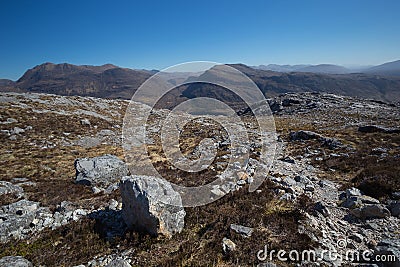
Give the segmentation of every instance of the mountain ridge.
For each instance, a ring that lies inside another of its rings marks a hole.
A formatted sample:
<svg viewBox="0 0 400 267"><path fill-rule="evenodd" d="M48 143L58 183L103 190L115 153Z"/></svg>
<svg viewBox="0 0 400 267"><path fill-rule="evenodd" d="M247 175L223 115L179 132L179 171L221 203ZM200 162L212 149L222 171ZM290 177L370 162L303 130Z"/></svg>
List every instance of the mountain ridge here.
<svg viewBox="0 0 400 267"><path fill-rule="evenodd" d="M62 95L70 95L89 96L118 99L130 99L135 91L144 81L158 71L140 70L119 67L112 64L105 64L100 66L82 65L75 65L67 63L56 64L47 62L27 70L16 82L5 79L0 80L0 91L48 93ZM266 97L272 97L283 93L296 92L321 92L375 99L383 101L400 101L400 77L379 75L379 71L386 73L397 64L382 65L376 69L372 68L372 73L346 73L342 74L301 72L282 72L259 69L242 64L228 64L249 76L259 87ZM235 98L212 87L199 84L180 87L173 97L178 103L185 99L202 96L212 96L224 100L234 101ZM323 68L331 68L333 65L323 64ZM182 78L176 75L175 80L181 82ZM170 80L171 84L176 84L174 80ZM177 99L182 96L184 99ZM310 68L310 66L302 68Z"/></svg>

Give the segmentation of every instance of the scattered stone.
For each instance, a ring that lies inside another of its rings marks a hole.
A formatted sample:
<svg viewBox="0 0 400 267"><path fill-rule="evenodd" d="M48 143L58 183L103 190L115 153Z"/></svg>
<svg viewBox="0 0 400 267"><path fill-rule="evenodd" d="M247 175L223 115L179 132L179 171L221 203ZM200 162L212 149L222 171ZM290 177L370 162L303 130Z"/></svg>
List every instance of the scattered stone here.
<svg viewBox="0 0 400 267"><path fill-rule="evenodd" d="M319 212L324 216L327 217L331 214L327 205L322 201L320 201L315 204L314 209Z"/></svg>
<svg viewBox="0 0 400 267"><path fill-rule="evenodd" d="M380 204L368 204L363 206L362 207L351 210L351 214L358 218L364 219L377 218L385 218L391 215L389 211L384 205Z"/></svg>
<svg viewBox="0 0 400 267"><path fill-rule="evenodd" d="M7 205L1 207L0 213L0 217L4 221L0 223L0 242L5 242L12 238L16 239L20 239L25 237L27 233L26 229L30 229L30 225L34 220L39 210L39 204L40 203L26 200L20 200L20 201Z"/></svg>
<svg viewBox="0 0 400 267"><path fill-rule="evenodd" d="M319 184L320 187L325 188L335 188L335 184L331 181L327 180L320 180L318 184Z"/></svg>
<svg viewBox="0 0 400 267"><path fill-rule="evenodd" d="M103 192L103 189L101 189L97 187L96 188L95 186L91 188L92 192L95 194L97 194Z"/></svg>
<svg viewBox="0 0 400 267"><path fill-rule="evenodd" d="M1 124L6 124L17 123L18 121L16 119L12 118L7 118L7 120Z"/></svg>
<svg viewBox="0 0 400 267"><path fill-rule="evenodd" d="M305 185L304 191L305 190L306 191L313 192L315 189L313 185L312 184L309 184Z"/></svg>
<svg viewBox="0 0 400 267"><path fill-rule="evenodd" d="M224 253L227 254L236 250L236 245L233 241L229 239L224 237L222 241L222 248Z"/></svg>
<svg viewBox="0 0 400 267"><path fill-rule="evenodd" d="M72 219L73 221L77 221L82 217L87 215L87 212L85 210L81 209L77 209L73 211L72 215Z"/></svg>
<svg viewBox="0 0 400 267"><path fill-rule="evenodd" d="M265 263L260 263L256 266L259 267L277 267L277 265L271 262L267 262Z"/></svg>
<svg viewBox="0 0 400 267"><path fill-rule="evenodd" d="M180 194L174 190L169 182L155 177L145 176L127 176L121 181L120 188L123 203L122 214L123 218L128 228L149 233L154 236L160 234L170 237L174 234L182 231L184 224L184 218L186 214L183 208Z"/></svg>
<svg viewBox="0 0 400 267"><path fill-rule="evenodd" d="M288 163L294 164L295 163L295 159L291 158L293 157L287 156L281 159L281 160Z"/></svg>
<svg viewBox="0 0 400 267"><path fill-rule="evenodd" d="M321 137L322 145L323 146L327 147L332 150L339 148L344 146L343 145L340 141L335 138L331 138L323 137L322 139Z"/></svg>
<svg viewBox="0 0 400 267"><path fill-rule="evenodd" d="M115 210L117 209L119 205L118 201L114 200L116 199L111 199L109 202L109 206L107 207L111 210Z"/></svg>
<svg viewBox="0 0 400 267"><path fill-rule="evenodd" d="M17 178L12 178L11 181L13 183L22 183L27 182L30 180L27 178L15 177Z"/></svg>
<svg viewBox="0 0 400 267"><path fill-rule="evenodd" d="M293 194L289 193L286 193L282 195L279 199L283 201L291 201L295 200L295 196Z"/></svg>
<svg viewBox="0 0 400 267"><path fill-rule="evenodd" d="M25 132L25 130L21 128L17 127L13 127L15 128L11 131L11 134L21 134Z"/></svg>
<svg viewBox="0 0 400 267"><path fill-rule="evenodd" d="M297 182L305 184L308 184L312 182L305 176L303 175L298 175L296 176L295 176L294 180Z"/></svg>
<svg viewBox="0 0 400 267"><path fill-rule="evenodd" d="M398 128L390 128L382 126L374 125L368 125L364 126L360 126L358 129L359 132L368 133L376 133L374 132L388 133L392 134L393 133L400 133L400 129Z"/></svg>
<svg viewBox="0 0 400 267"><path fill-rule="evenodd" d="M362 192L358 189L353 187L346 190L346 197L349 198L355 196L361 196L362 194Z"/></svg>
<svg viewBox="0 0 400 267"><path fill-rule="evenodd" d="M24 196L24 192L23 188L17 185L15 185L9 182L4 181L0 181L0 196L5 195L11 194L12 195L17 199L22 197Z"/></svg>
<svg viewBox="0 0 400 267"><path fill-rule="evenodd" d="M90 126L91 124L89 120L90 119L84 118L86 119L81 119L80 122L81 125Z"/></svg>
<svg viewBox="0 0 400 267"><path fill-rule="evenodd" d="M391 215L396 217L400 218L400 201L392 201L388 206L389 209L391 213Z"/></svg>
<svg viewBox="0 0 400 267"><path fill-rule="evenodd" d="M283 179L282 183L287 186L296 186L297 184L297 182L293 179L289 177L287 177Z"/></svg>
<svg viewBox="0 0 400 267"><path fill-rule="evenodd" d="M364 196L353 196L348 198L343 202L341 206L348 208L351 208L360 207L364 204L377 204L381 203L376 199L368 196L362 195Z"/></svg>
<svg viewBox="0 0 400 267"><path fill-rule="evenodd" d="M268 103L272 112L275 113L281 111L283 108L281 103L275 100L270 99L269 98Z"/></svg>
<svg viewBox="0 0 400 267"><path fill-rule="evenodd" d="M231 224L230 227L232 230L240 234L245 237L250 237L255 229L248 227L240 225L235 224Z"/></svg>
<svg viewBox="0 0 400 267"><path fill-rule="evenodd" d="M128 261L127 261L123 259L117 259L113 260L108 264L107 263L106 267L131 267L131 266Z"/></svg>
<svg viewBox="0 0 400 267"><path fill-rule="evenodd" d="M321 135L311 131L300 130L296 132L291 132L289 135L291 140L293 141L304 140L319 139L322 137Z"/></svg>
<svg viewBox="0 0 400 267"><path fill-rule="evenodd" d="M0 259L0 267L33 267L33 264L22 256L7 256Z"/></svg>
<svg viewBox="0 0 400 267"><path fill-rule="evenodd" d="M76 182L82 184L95 186L105 188L113 184L117 184L122 177L128 175L129 172L126 164L121 160L117 156L107 154L102 156L93 158L80 158L75 161L76 177Z"/></svg>

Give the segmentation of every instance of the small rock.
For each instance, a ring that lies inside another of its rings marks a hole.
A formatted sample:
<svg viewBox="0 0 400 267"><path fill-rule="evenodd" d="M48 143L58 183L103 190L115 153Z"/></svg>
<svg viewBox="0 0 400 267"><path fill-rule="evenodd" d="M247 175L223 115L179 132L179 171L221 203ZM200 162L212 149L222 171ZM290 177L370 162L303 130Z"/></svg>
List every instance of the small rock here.
<svg viewBox="0 0 400 267"><path fill-rule="evenodd" d="M13 127L15 128L10 132L13 134L21 134L25 132L25 130L21 128L17 127Z"/></svg>
<svg viewBox="0 0 400 267"><path fill-rule="evenodd" d="M390 216L390 212L384 205L380 204L369 204L362 206L362 207L351 210L351 214L358 218L364 219L373 218L385 218L389 216Z"/></svg>
<svg viewBox="0 0 400 267"><path fill-rule="evenodd" d="M292 132L289 134L290 138L292 141L303 140L319 139L322 137L321 135L311 131L299 130L301 131L293 132Z"/></svg>
<svg viewBox="0 0 400 267"><path fill-rule="evenodd" d="M101 193L103 190L99 188L94 186L94 187L91 188L92 192L95 194Z"/></svg>
<svg viewBox="0 0 400 267"><path fill-rule="evenodd" d="M307 184L305 187L305 191L313 192L315 189L313 185L311 184Z"/></svg>
<svg viewBox="0 0 400 267"><path fill-rule="evenodd" d="M383 126L373 125L367 125L365 126L360 126L358 129L359 132L368 133L380 132L385 133L400 133L400 129L398 128L388 128Z"/></svg>
<svg viewBox="0 0 400 267"><path fill-rule="evenodd" d="M305 184L307 184L311 182L306 176L302 175L298 175L296 176L295 176L294 180L297 182Z"/></svg>
<svg viewBox="0 0 400 267"><path fill-rule="evenodd" d="M4 181L0 181L0 196L8 194L14 195L15 198L20 198L24 196L24 192L23 188L17 185L15 185L9 182Z"/></svg>
<svg viewBox="0 0 400 267"><path fill-rule="evenodd" d="M232 241L229 239L224 237L222 241L222 246L223 252L227 254L227 253L232 252L236 250L236 244Z"/></svg>
<svg viewBox="0 0 400 267"><path fill-rule="evenodd" d="M277 265L271 262L267 262L265 263L260 263L256 266L259 267L277 267Z"/></svg>
<svg viewBox="0 0 400 267"><path fill-rule="evenodd" d="M328 217L330 214L329 208L327 207L326 203L325 203L321 201L320 201L315 204L314 209L322 214L323 216Z"/></svg>
<svg viewBox="0 0 400 267"><path fill-rule="evenodd" d="M87 215L87 212L85 210L81 209L76 209L75 211L74 209L72 216L72 220L77 221L82 217Z"/></svg>
<svg viewBox="0 0 400 267"><path fill-rule="evenodd" d="M291 158L293 157L288 156L283 158L282 157L281 161L293 164L295 163L295 159Z"/></svg>
<svg viewBox="0 0 400 267"><path fill-rule="evenodd" d="M392 216L400 218L400 201L392 201L388 206L388 207L390 211Z"/></svg>
<svg viewBox="0 0 400 267"><path fill-rule="evenodd" d="M0 267L33 267L33 264L29 261L21 256L7 256L0 259Z"/></svg>
<svg viewBox="0 0 400 267"><path fill-rule="evenodd" d="M343 207L349 208L353 208L362 206L364 204L377 204L381 203L377 199L367 196L363 195L365 196L353 196L346 199L342 204Z"/></svg>
<svg viewBox="0 0 400 267"><path fill-rule="evenodd" d="M118 201L114 200L116 199L112 199L109 201L109 206L107 207L111 210L116 210L119 204Z"/></svg>
<svg viewBox="0 0 400 267"><path fill-rule="evenodd" d="M287 177L283 179L283 184L286 186L290 186L288 187L292 186L296 186L297 184L297 182L293 179L289 177Z"/></svg>
<svg viewBox="0 0 400 267"><path fill-rule="evenodd" d="M352 197L345 200L345 201L341 203L341 206L347 208L353 209L354 208L360 207L362 204L361 200L360 200L356 197Z"/></svg>
<svg viewBox="0 0 400 267"><path fill-rule="evenodd" d="M76 171L76 182L82 184L95 186L99 186L104 188L114 184L118 183L121 178L129 173L127 166L124 162L117 157L113 155L106 154L102 156L91 158L81 158L76 160L74 164Z"/></svg>
<svg viewBox="0 0 400 267"><path fill-rule="evenodd" d="M17 178L13 178L12 177L11 182L15 183L19 183L28 182L29 180L28 178L24 178L16 177Z"/></svg>
<svg viewBox="0 0 400 267"><path fill-rule="evenodd" d="M323 146L327 147L332 150L335 149L342 147L343 147L343 145L340 141L335 138L331 138L323 137L322 139L321 137L322 145Z"/></svg>
<svg viewBox="0 0 400 267"><path fill-rule="evenodd" d="M12 118L8 118L6 121L6 123L17 123L18 121L16 119Z"/></svg>
<svg viewBox="0 0 400 267"><path fill-rule="evenodd" d="M121 259L115 259L113 260L104 267L131 267L131 266L128 261Z"/></svg>
<svg viewBox="0 0 400 267"><path fill-rule="evenodd" d="M240 234L245 237L250 237L255 229L248 227L240 225L235 224L231 224L230 227L232 230Z"/></svg>
<svg viewBox="0 0 400 267"><path fill-rule="evenodd" d="M358 199L363 203L366 204L379 204L380 202L380 201L376 199L369 196L364 195L362 196L355 197Z"/></svg>
<svg viewBox="0 0 400 267"><path fill-rule="evenodd" d="M286 193L282 195L279 199L285 201L291 201L295 200L295 196L293 194L289 193Z"/></svg>
<svg viewBox="0 0 400 267"><path fill-rule="evenodd" d="M246 180L238 180L237 183L237 185L242 186L246 184L247 183Z"/></svg>
<svg viewBox="0 0 400 267"><path fill-rule="evenodd" d="M318 184L319 184L320 187L324 188L326 187L335 188L335 184L332 182L328 180L320 180Z"/></svg>
<svg viewBox="0 0 400 267"><path fill-rule="evenodd" d="M361 196L362 194L362 192L358 189L353 187L346 190L346 197L349 198L353 196Z"/></svg>
<svg viewBox="0 0 400 267"><path fill-rule="evenodd" d="M90 126L91 124L89 120L90 119L84 118L86 119L81 119L80 122L81 125Z"/></svg>

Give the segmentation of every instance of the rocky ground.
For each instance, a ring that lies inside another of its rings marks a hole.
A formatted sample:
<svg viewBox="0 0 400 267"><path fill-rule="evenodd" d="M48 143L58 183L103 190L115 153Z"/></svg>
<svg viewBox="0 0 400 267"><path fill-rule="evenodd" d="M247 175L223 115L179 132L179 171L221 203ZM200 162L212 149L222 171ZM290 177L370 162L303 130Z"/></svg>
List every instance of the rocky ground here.
<svg viewBox="0 0 400 267"><path fill-rule="evenodd" d="M130 192L146 195L139 177L131 177L130 168L125 164L121 139L122 121L129 102L124 100L111 100L86 97L71 97L39 94L0 93L0 162L0 266L240 266L287 266L298 265L319 266L360 265L360 261L345 259L348 251L369 251L373 255L400 255L399 229L400 203L400 132L399 127L400 105L333 95L308 93L283 95L267 101L274 114L278 139L274 163L263 184L253 193L248 192L259 150L254 141L243 143L241 148L250 151L250 160L243 166L238 166L237 177L229 181L227 187L213 187L213 195L229 193L208 205L180 210L172 210L147 197L138 201ZM230 151L224 131L207 121L196 121L183 130L182 153L196 155L200 138L211 136L218 149L217 156L210 168L199 174L187 174L183 181L181 173L169 165L160 145L158 132L159 122L167 112L159 109L153 113L147 124L151 134L146 141L153 164L170 181L188 186L195 186L210 182L225 169ZM256 254L266 246L271 250L299 250L314 249L322 259L314 261L264 259ZM143 209L140 217L128 218L128 207L137 211L145 204L151 209ZM340 256L334 259L323 254L323 250L337 251ZM135 103L136 115L140 120L142 105ZM164 187L163 194L167 197L173 196L172 189ZM249 124L247 110L241 110L242 119ZM130 224L143 225L144 231L138 232ZM384 266L398 266L398 263L372 263Z"/></svg>

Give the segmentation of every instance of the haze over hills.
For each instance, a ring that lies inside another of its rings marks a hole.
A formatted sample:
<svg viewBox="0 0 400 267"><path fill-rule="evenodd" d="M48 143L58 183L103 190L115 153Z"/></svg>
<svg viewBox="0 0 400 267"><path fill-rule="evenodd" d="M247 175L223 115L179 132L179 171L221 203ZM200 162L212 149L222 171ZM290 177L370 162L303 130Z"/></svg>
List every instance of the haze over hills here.
<svg viewBox="0 0 400 267"><path fill-rule="evenodd" d="M341 74L350 73L353 71L349 69L342 66L335 65L331 64L307 65L304 64L300 65L286 65L268 64L270 65L266 65L254 66L254 68L264 70L268 70L282 72L307 72L316 73L337 74Z"/></svg>
<svg viewBox="0 0 400 267"><path fill-rule="evenodd" d="M336 74L359 73L367 73L380 75L391 76L400 76L400 60L386 63L376 66L366 66L348 67L344 67L339 65L329 64L307 65L306 64L296 65L286 65L270 64L266 65L252 66L254 68L262 70L268 70L280 72L308 72L315 73Z"/></svg>
<svg viewBox="0 0 400 267"><path fill-rule="evenodd" d="M259 68L250 67L243 64L232 64L232 66L250 77L259 87L266 96L270 97L289 92L323 92L388 101L400 101L400 77L395 77L400 71L400 60L367 69L364 73L346 73L347 69L339 66L326 64L312 66L302 65L285 65L281 68L277 65L271 65L275 71L266 70L270 65ZM110 64L99 66L81 65L44 63L28 70L21 78L14 82L6 79L0 80L0 91L31 92L65 95L94 96L93 97L130 99L137 88L157 71L139 70L123 68ZM179 87L172 97L170 97L169 102L180 97L184 99L202 96L216 97L228 101L235 101L235 97L212 86L203 84L191 84L191 85ZM169 82L173 84L184 81L180 73L171 74ZM208 75L207 71L201 75Z"/></svg>
<svg viewBox="0 0 400 267"><path fill-rule="evenodd" d="M400 76L400 60L395 61L386 63L373 67L370 68L364 71L365 73L369 73L382 75L395 76Z"/></svg>

